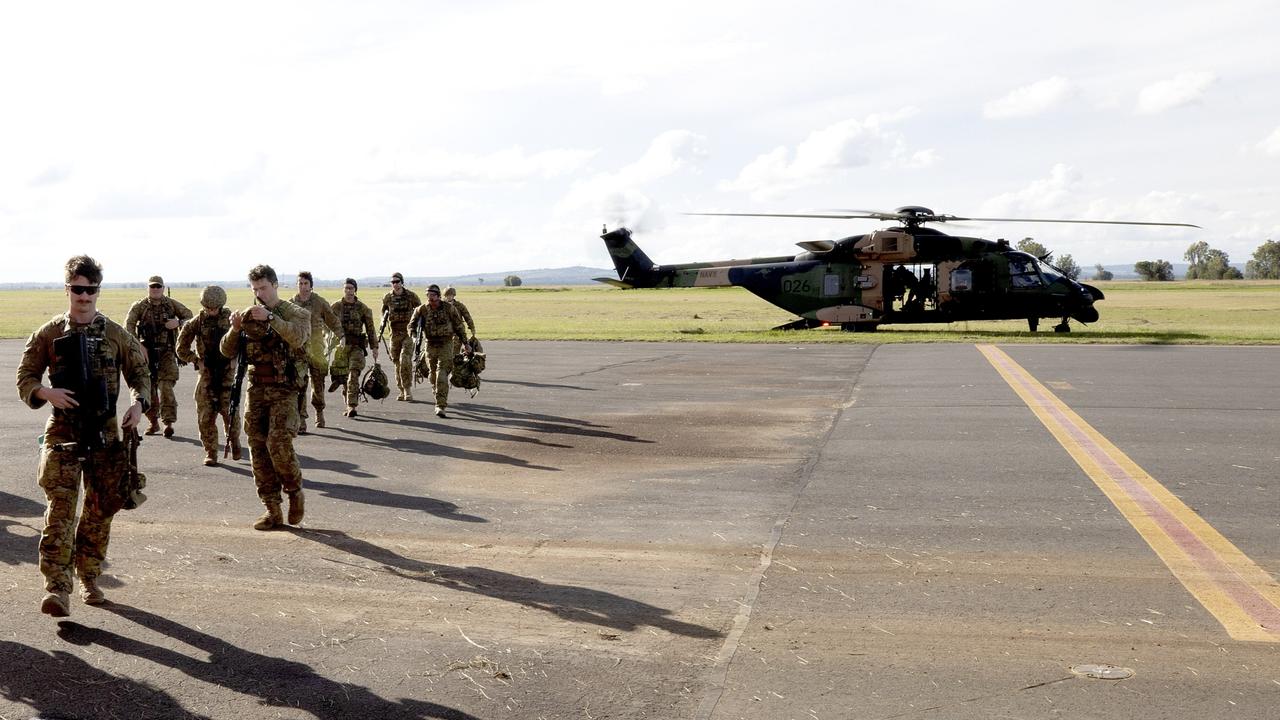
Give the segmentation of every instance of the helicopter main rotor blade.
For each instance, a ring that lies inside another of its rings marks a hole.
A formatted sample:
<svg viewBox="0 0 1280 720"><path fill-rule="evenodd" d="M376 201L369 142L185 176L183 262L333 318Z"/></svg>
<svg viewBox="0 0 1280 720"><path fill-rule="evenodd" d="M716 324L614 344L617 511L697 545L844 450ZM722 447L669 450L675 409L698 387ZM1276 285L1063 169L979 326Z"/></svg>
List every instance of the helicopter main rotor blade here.
<svg viewBox="0 0 1280 720"><path fill-rule="evenodd" d="M899 216L895 214L880 215L876 214L860 214L856 215L842 214L793 214L771 213L726 213L704 212L696 212L694 213L684 213L685 215L698 216L722 216L745 217L770 217L793 218L838 219L895 219Z"/></svg>
<svg viewBox="0 0 1280 720"><path fill-rule="evenodd" d="M1119 225L1158 226L1184 227L1204 229L1200 226L1187 223L1155 222L1126 221L1078 220L1055 219L1005 218L988 218L945 216L949 220L979 222L1011 222L1044 223L1098 224Z"/></svg>

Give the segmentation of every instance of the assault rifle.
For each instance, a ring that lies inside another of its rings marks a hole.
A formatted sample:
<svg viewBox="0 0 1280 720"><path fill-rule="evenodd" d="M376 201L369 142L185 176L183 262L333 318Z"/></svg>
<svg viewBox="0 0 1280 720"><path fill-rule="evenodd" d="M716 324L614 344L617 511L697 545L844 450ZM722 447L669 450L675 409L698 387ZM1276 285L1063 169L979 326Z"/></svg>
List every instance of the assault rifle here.
<svg viewBox="0 0 1280 720"><path fill-rule="evenodd" d="M235 380L231 393L229 410L227 439L224 448L224 459L230 454L232 447L232 430L235 426L239 412L243 385L247 367L246 355L247 337L243 329L239 334L239 349L237 355L237 364Z"/></svg>
<svg viewBox="0 0 1280 720"><path fill-rule="evenodd" d="M123 502L122 507L129 510L136 509L148 498L141 490L146 486L146 476L138 471L137 452L141 439L135 427L124 428L124 437L126 457L125 470L121 477L119 491L119 495Z"/></svg>
<svg viewBox="0 0 1280 720"><path fill-rule="evenodd" d="M384 338L384 333L386 328L389 323L390 308L384 308L382 315L381 324L379 329L377 342L381 343L386 351L387 358L391 358L391 353Z"/></svg>

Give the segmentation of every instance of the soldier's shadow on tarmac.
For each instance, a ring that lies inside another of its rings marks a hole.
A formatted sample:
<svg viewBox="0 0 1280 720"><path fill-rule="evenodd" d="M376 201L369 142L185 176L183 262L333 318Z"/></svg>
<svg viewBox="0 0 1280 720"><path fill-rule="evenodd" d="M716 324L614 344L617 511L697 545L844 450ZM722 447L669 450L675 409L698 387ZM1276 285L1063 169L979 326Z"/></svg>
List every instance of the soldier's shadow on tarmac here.
<svg viewBox="0 0 1280 720"><path fill-rule="evenodd" d="M523 459L499 453L480 451L473 451L418 439L402 438L388 438L343 427L345 428L334 428L335 432L328 434L331 439L349 442L357 442L378 447L397 452L403 452L431 456L441 456L461 460L506 464L526 469L559 472L560 468L535 464Z"/></svg>
<svg viewBox="0 0 1280 720"><path fill-rule="evenodd" d="M569 449L574 447L566 444L547 442L539 438L520 435L496 432L471 426L463 426L443 421L432 422L420 420L383 418L371 416L364 416L365 421L380 422L395 425L413 427L445 435L473 437L505 442L518 442L532 444L542 447L558 449ZM457 411L456 406L453 411Z"/></svg>
<svg viewBox="0 0 1280 720"><path fill-rule="evenodd" d="M24 497L0 491L0 564L18 565L37 562L39 538L43 521L37 520L32 524L7 518L41 518L44 511L44 505Z"/></svg>
<svg viewBox="0 0 1280 720"><path fill-rule="evenodd" d="M483 379L482 384L501 384L516 385L526 387L552 389L560 389L590 391L595 392L596 388L585 387L572 385L549 383L545 383L499 379Z"/></svg>
<svg viewBox="0 0 1280 720"><path fill-rule="evenodd" d="M499 406L470 403L452 407L450 411L462 416L468 416L509 427L525 429L541 433L605 439L636 443L652 444L656 441L642 438L629 434L612 432L602 429L609 427L587 421L567 417L517 411Z"/></svg>
<svg viewBox="0 0 1280 720"><path fill-rule="evenodd" d="M338 682L322 675L303 663L260 654L240 648L219 638L147 611L126 605L107 603L102 609L203 652L209 657L205 660L105 630L65 621L59 623L58 636L66 642L83 646L96 646L118 653L144 659L184 673L194 679L258 698L260 703L269 707L298 708L324 720L354 718L431 718L451 720L473 720L473 715L434 703L408 699L388 700L361 686Z"/></svg>
<svg viewBox="0 0 1280 720"><path fill-rule="evenodd" d="M416 560L337 530L325 530L288 528L296 535L369 560L381 567L364 569L383 571L399 577L515 603L547 612L569 621L590 623L623 631L632 631L644 626L652 626L676 634L697 638L722 638L720 631L668 617L671 611L604 591L578 586L546 583L536 579L475 566L459 567Z"/></svg>
<svg viewBox="0 0 1280 720"><path fill-rule="evenodd" d="M450 502L423 496L416 496L390 492L368 487L323 482L307 479L304 484L307 492L317 492L334 499L377 506L396 508L424 512L444 519L474 523L484 523L489 522L484 518L459 512L456 504Z"/></svg>
<svg viewBox="0 0 1280 720"><path fill-rule="evenodd" d="M0 697L12 703L32 707L39 718L78 718L84 720L127 717L143 720L177 718L201 719L207 717L186 711L172 696L149 684L103 671L72 653L56 650L49 653L15 642L0 640L0 664L5 670L0 686Z"/></svg>

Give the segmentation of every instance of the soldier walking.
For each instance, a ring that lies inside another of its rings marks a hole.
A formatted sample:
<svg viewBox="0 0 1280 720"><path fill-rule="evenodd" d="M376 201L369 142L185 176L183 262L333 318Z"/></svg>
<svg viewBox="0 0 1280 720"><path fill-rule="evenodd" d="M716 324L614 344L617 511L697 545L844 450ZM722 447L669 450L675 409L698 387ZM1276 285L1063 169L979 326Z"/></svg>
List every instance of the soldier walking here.
<svg viewBox="0 0 1280 720"><path fill-rule="evenodd" d="M405 401L412 401L412 351L408 339L408 324L413 311L422 304L418 296L404 286L403 274L396 272L391 275L392 290L382 298L382 311L391 328L390 361L393 365L399 394L396 400Z"/></svg>
<svg viewBox="0 0 1280 720"><path fill-rule="evenodd" d="M458 340L458 346L464 354L470 354L463 321L458 311L452 306L442 301L439 285L431 284L427 291L428 302L415 310L410 322L416 337L420 337L426 348L430 383L433 389L435 404L434 412L437 417L445 418L449 388L449 374L452 369L454 353L454 338Z"/></svg>
<svg viewBox="0 0 1280 720"><path fill-rule="evenodd" d="M301 470L293 445L298 425L298 395L301 390L301 379L308 372L305 349L311 328L311 319L307 311L279 297L277 273L269 265L257 265L249 271L248 277L258 303L246 310L231 313L231 328L220 341L220 351L227 358L237 357L242 351L249 379L244 427L250 449L251 464L258 495L267 510L252 526L258 530L270 530L285 524L281 509L282 491L289 497L288 523L295 525L303 521L304 501Z"/></svg>
<svg viewBox="0 0 1280 720"><path fill-rule="evenodd" d="M454 307L459 313L469 332L469 344L474 344L476 337L475 324L472 317L468 309L462 302L457 300L456 295L456 290L452 285L445 288L443 295L443 301Z"/></svg>
<svg viewBox="0 0 1280 720"><path fill-rule="evenodd" d="M332 309L339 319L342 335L342 343L348 351L348 360L349 370L345 389L347 406L343 416L356 418L360 389L360 375L365 365L365 349L371 347L372 357L376 363L379 353L371 311L356 295L358 284L353 278L347 278L344 283L344 297L333 304Z"/></svg>
<svg viewBox="0 0 1280 720"><path fill-rule="evenodd" d="M230 410L236 373L236 359L223 356L219 348L221 338L231 329L231 311L225 307L226 293L220 286L210 285L203 290L199 300L203 310L197 318L183 325L176 344L177 356L183 361L194 365L199 375L194 394L197 412L199 434L205 454L203 465L214 466L218 465L217 452L220 445L217 421L221 418L231 447L233 459L240 460L242 449L239 441L240 429L230 416Z"/></svg>
<svg viewBox="0 0 1280 720"><path fill-rule="evenodd" d="M310 386L311 403L316 413L315 427L325 428L324 409L326 405L325 392L325 378L329 370L325 338L325 328L337 335L341 327L330 303L313 291L313 277L309 271L299 271L298 276L298 292L291 301L311 314L311 329L306 351L309 372L299 396L300 433L306 434L307 411L306 406L308 382Z"/></svg>
<svg viewBox="0 0 1280 720"><path fill-rule="evenodd" d="M35 410L48 403L54 408L45 428L37 477L48 502L39 546L40 566L47 592L40 605L42 613L61 618L70 615L69 595L73 587L72 567L80 578L82 601L92 605L107 602L96 581L106 555L113 516L123 504L120 485L125 453L117 426L116 409L122 371L133 398L119 426L134 434L151 396L150 377L141 346L126 330L96 310L103 270L92 258L82 255L71 258L65 265L65 290L68 300L68 312L55 317L29 336L17 372L17 390L22 400ZM85 496L77 524L77 505L82 485ZM50 386L42 384L44 371L49 370Z"/></svg>
<svg viewBox="0 0 1280 720"><path fill-rule="evenodd" d="M173 424L177 418L177 403L173 388L179 377L175 346L176 332L180 325L193 317L193 313L183 304L165 295L165 283L160 275L149 277L148 296L138 301L129 309L125 329L141 341L150 372L151 396L147 413L149 424L146 435L154 435L159 429L157 418L164 424L164 437L173 437Z"/></svg>

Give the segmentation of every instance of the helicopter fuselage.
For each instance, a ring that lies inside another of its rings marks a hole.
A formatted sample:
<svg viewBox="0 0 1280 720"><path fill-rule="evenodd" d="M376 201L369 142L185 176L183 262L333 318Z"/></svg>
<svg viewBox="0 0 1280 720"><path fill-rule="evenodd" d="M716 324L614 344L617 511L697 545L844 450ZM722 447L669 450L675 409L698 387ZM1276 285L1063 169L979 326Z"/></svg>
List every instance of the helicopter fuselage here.
<svg viewBox="0 0 1280 720"><path fill-rule="evenodd" d="M882 324L945 323L963 320L1023 319L1035 330L1039 318L1063 318L1057 329L1067 329L1067 317L1086 323L1099 319L1093 302L1104 297L1096 288L1075 282L1033 256L1010 248L1006 242L946 235L929 227L905 226L829 241L802 243L805 250L797 255L670 265L653 264L632 240L630 232L622 227L603 235L620 277L596 279L620 287L740 287L799 317L784 329L837 325L849 330L872 330Z"/></svg>

